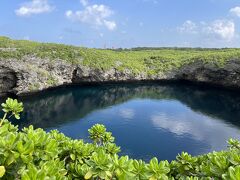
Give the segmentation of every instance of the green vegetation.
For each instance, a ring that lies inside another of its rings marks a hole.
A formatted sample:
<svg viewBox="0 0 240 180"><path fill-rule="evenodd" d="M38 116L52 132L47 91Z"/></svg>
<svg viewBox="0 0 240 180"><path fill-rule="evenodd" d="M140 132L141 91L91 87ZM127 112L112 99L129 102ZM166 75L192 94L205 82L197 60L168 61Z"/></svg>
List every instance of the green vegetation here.
<svg viewBox="0 0 240 180"><path fill-rule="evenodd" d="M130 159L128 156L118 156L120 148L114 144L114 139L111 133L106 131L106 129L103 125L97 124L88 131L93 143L86 143L82 140L73 140L54 130L48 133L41 129L35 129L31 126L20 131L7 120L8 116L13 116L18 119L23 109L23 105L16 100L11 99L7 99L6 103L1 104L5 113L1 120L0 133L0 178L5 179L41 180L50 179L114 179L131 180L146 179L153 180L176 179L186 180L209 179L213 179L240 180L240 144L238 140L229 139L229 150L226 151L216 152L194 157L186 153L179 154L175 160L169 163L168 161L159 161L155 158L151 159L149 163L139 160Z"/></svg>
<svg viewBox="0 0 240 180"><path fill-rule="evenodd" d="M240 60L240 49L206 49L176 48L137 48L124 50L120 49L115 50L105 49L93 49L49 43L39 43L30 41L14 40L4 37L0 37L0 59L4 59L15 58L21 60L25 56L34 56L47 59L50 61L57 60L62 60L74 64L82 64L94 68L106 70L113 68L123 71L125 69L131 70L133 73L138 74L142 72L149 74L156 74L160 72L163 72L178 68L185 64L187 64L199 60L205 63L212 63L218 66L223 66L228 60L235 59Z"/></svg>
<svg viewBox="0 0 240 180"><path fill-rule="evenodd" d="M48 76L47 84L50 85L57 85L58 81L53 77L52 76Z"/></svg>

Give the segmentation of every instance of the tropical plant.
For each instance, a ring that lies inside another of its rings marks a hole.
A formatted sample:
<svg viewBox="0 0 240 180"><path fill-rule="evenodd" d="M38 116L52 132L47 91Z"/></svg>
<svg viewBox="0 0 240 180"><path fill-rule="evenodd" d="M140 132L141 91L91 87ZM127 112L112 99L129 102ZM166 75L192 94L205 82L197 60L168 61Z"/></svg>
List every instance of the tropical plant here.
<svg viewBox="0 0 240 180"><path fill-rule="evenodd" d="M0 127L4 121L5 121L7 116L10 113L11 114L10 117L13 116L17 119L20 119L20 114L23 110L23 104L18 102L16 99L14 100L10 98L8 98L5 103L2 103L1 105L3 109L4 114L5 113L3 117L0 122Z"/></svg>
<svg viewBox="0 0 240 180"><path fill-rule="evenodd" d="M88 131L93 143L86 143L82 140L74 140L55 130L47 133L42 129L35 129L31 126L20 131L17 127L12 125L6 118L12 116L19 119L20 114L23 110L23 104L15 100L9 98L2 104L4 115L0 130L0 178L8 180L14 179L31 180L36 180L57 179L61 180L70 179L90 179L95 180L105 179L113 180L117 179L124 180L153 180L176 179L184 180L211 179L240 180L240 150L239 141L231 139L229 141L229 150L210 153L194 157L186 153L179 154L175 160L171 162L165 161L160 161L156 158L152 158L149 163L139 160L132 159L127 156L118 156L120 149L115 143L111 133L107 131L104 125L96 124Z"/></svg>

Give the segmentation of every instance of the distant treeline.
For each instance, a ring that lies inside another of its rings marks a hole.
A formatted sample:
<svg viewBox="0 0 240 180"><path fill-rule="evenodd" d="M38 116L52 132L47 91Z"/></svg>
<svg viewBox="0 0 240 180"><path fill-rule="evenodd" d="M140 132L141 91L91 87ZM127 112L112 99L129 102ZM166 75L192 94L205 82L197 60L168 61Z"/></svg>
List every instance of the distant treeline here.
<svg viewBox="0 0 240 180"><path fill-rule="evenodd" d="M152 50L195 50L199 51L216 50L226 50L233 49L231 50L238 49L240 48L226 48L228 47L222 48L210 48L194 47L135 47L133 48L118 48L114 49L108 48L106 50L123 51L135 51Z"/></svg>

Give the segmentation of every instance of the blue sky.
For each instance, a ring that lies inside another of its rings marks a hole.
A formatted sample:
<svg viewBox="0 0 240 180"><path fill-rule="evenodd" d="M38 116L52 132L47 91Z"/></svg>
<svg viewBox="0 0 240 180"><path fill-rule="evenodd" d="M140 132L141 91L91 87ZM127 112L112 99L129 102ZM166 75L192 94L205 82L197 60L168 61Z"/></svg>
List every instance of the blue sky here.
<svg viewBox="0 0 240 180"><path fill-rule="evenodd" d="M70 44L81 46L94 47L113 47L117 48L122 47L150 46L159 47L167 46L192 47L240 47L240 0L10 0L0 0L0 35L7 36L16 39L26 39L44 42L52 42Z"/></svg>

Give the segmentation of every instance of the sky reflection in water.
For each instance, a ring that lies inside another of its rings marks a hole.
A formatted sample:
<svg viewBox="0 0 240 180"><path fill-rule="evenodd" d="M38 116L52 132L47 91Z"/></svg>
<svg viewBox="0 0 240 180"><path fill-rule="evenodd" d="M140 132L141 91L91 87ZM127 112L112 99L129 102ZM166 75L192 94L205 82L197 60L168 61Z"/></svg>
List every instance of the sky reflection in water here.
<svg viewBox="0 0 240 180"><path fill-rule="evenodd" d="M17 122L21 128L32 124L36 127L40 127L49 130L56 128L67 135L77 139L82 138L89 142L87 131L93 124L100 123L106 125L107 129L112 132L116 138L116 142L122 149L122 154L127 154L134 158L149 160L153 155L161 159L173 160L178 153L186 151L194 155L206 153L215 150L220 150L225 149L227 145L226 141L231 137L240 139L240 104L240 95L236 92L215 89L211 88L177 84L173 85L143 84L145 85L117 85L86 87L73 87L60 89L47 92L27 98L22 99L25 105L25 110L22 121Z"/></svg>

